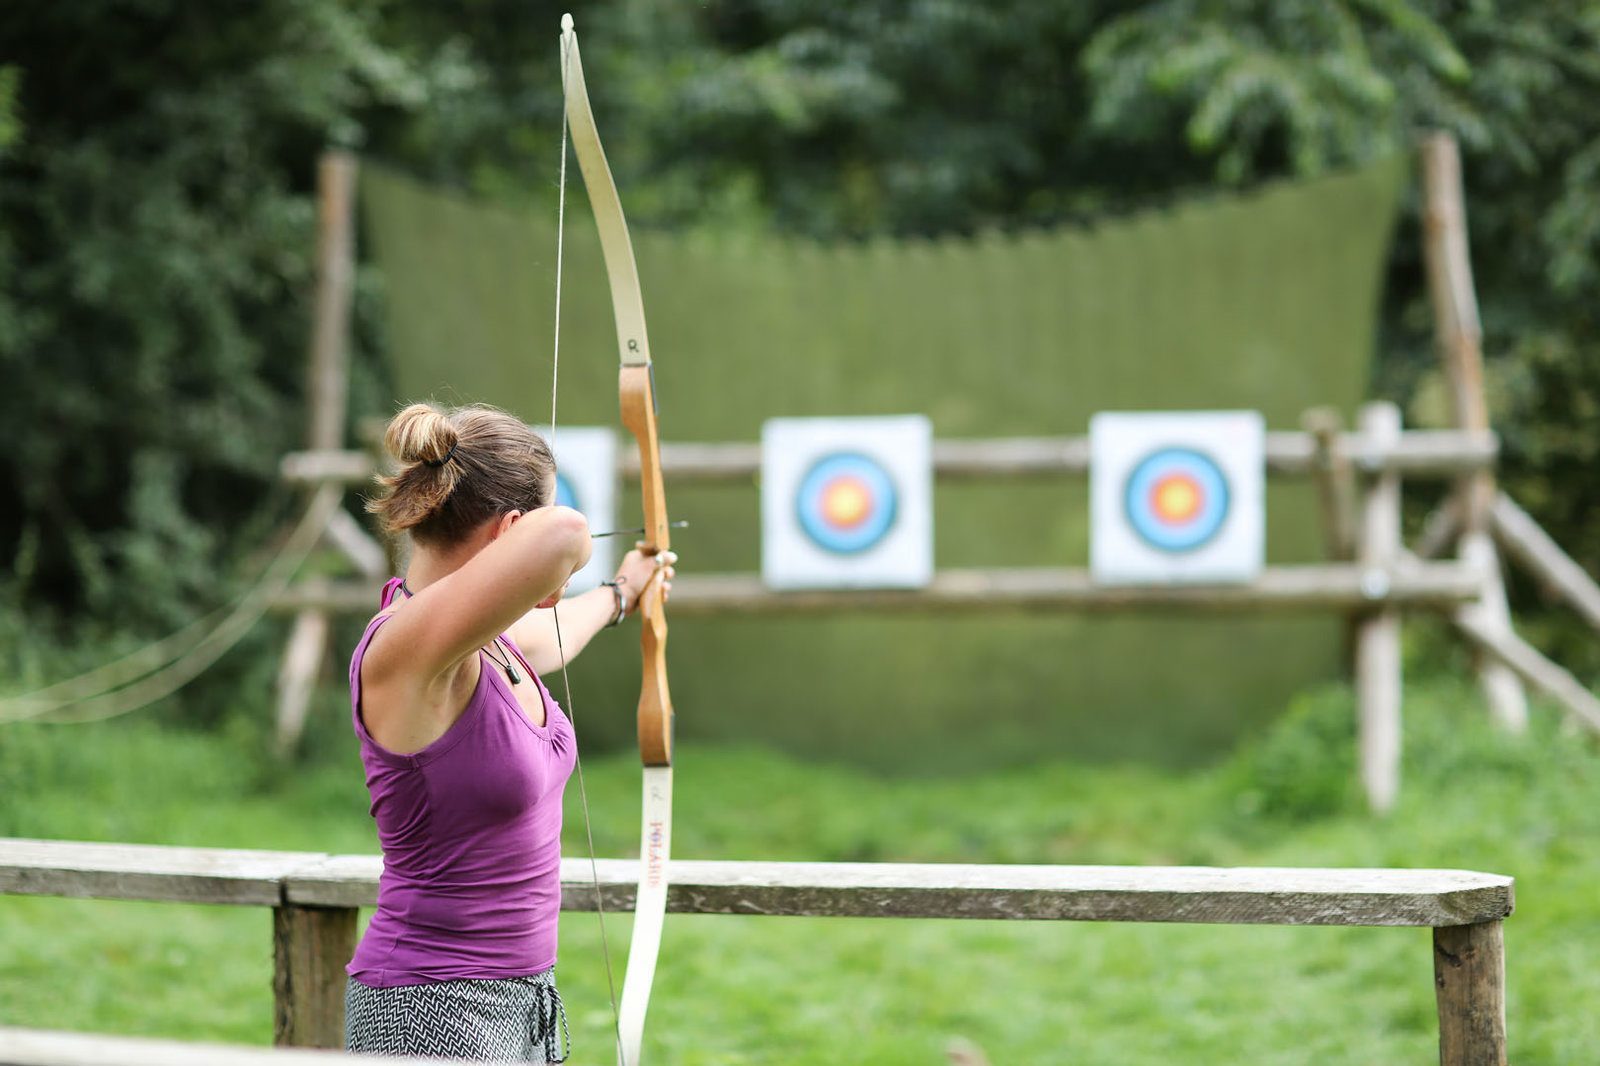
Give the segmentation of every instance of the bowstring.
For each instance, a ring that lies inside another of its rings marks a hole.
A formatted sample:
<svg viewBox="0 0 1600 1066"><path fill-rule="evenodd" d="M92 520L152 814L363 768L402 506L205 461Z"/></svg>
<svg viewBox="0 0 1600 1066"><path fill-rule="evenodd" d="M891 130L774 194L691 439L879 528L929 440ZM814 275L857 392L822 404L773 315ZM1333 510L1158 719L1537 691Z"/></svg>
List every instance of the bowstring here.
<svg viewBox="0 0 1600 1066"><path fill-rule="evenodd" d="M564 245L564 224L567 183L568 133L569 129L567 105L571 64L571 37L564 33L562 48L562 114L558 195L555 273L555 295L550 428L550 446L553 453L556 444ZM592 829L592 824L581 758L575 751L575 768L577 776L609 997L613 1019L613 1031L620 1062L623 1048L620 1024L620 1016ZM575 747L577 739L577 716L573 701L557 605L552 605L552 616L561 667L564 700L569 719L573 724Z"/></svg>

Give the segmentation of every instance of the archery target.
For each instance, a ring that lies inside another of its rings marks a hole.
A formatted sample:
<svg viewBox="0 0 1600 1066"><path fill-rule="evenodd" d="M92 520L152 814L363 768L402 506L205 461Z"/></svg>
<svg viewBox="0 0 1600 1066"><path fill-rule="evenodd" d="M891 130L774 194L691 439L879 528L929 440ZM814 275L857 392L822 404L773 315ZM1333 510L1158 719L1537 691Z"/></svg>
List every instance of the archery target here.
<svg viewBox="0 0 1600 1066"><path fill-rule="evenodd" d="M613 531L617 528L616 501L617 442L615 434L607 427L560 426L554 434L553 449L557 465L555 503L583 512L593 532ZM626 551L637 538L622 536L595 539L589 562L572 577L567 592L571 595L589 590L613 576L618 551ZM535 427L548 442L552 436L546 427ZM617 541L624 542L619 550Z"/></svg>
<svg viewBox="0 0 1600 1066"><path fill-rule="evenodd" d="M763 426L762 442L763 579L773 588L921 587L932 576L931 456L932 426L922 415L876 418L772 419Z"/></svg>
<svg viewBox="0 0 1600 1066"><path fill-rule="evenodd" d="M583 504L569 478L563 473L558 470L556 478L556 486L555 501L557 505L581 511L583 510Z"/></svg>
<svg viewBox="0 0 1600 1066"><path fill-rule="evenodd" d="M890 473L876 460L859 452L833 452L817 460L803 478L795 496L796 516L802 529L813 544L827 551L843 555L852 555L869 550L881 542L892 528L898 507L896 485Z"/></svg>
<svg viewBox="0 0 1600 1066"><path fill-rule="evenodd" d="M1264 424L1258 412L1193 412L1154 414L1100 413L1091 420L1091 569L1096 580L1105 583L1236 582L1254 580L1264 563Z"/></svg>

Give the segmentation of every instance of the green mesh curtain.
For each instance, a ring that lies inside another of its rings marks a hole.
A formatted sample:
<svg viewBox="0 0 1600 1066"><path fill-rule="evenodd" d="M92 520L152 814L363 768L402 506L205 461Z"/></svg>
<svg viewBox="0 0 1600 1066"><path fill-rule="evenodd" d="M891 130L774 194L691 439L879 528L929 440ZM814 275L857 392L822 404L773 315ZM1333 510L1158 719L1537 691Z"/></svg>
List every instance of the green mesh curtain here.
<svg viewBox="0 0 1600 1066"><path fill-rule="evenodd" d="M828 246L784 240L634 230L666 440L754 440L768 416L927 413L941 437L1085 433L1090 414L1101 409L1255 408L1273 428L1295 428L1305 407L1331 403L1350 413L1365 395L1385 256L1406 172L1398 160L1364 171L1200 201L1095 227L1012 236ZM1281 710L1294 692L1338 672L1340 622L1327 616L1199 619L1140 616L1018 616L972 611L940 617L862 617L674 622L670 656L681 738L745 739L907 770L936 771L1054 756L1192 761L1223 750L1241 731ZM535 422L548 420L555 281L555 218L481 204L368 164L361 187L368 251L384 276L395 400L491 401ZM1087 564L1086 481L939 485L935 554L940 566ZM575 183L567 218L560 422L616 425L616 356L609 295L592 220ZM759 568L756 489L672 489L668 503L693 525L675 538L684 571ZM601 639L573 673L592 743L630 744L638 652L632 632ZM1269 492L1269 559L1311 561L1319 552L1314 499L1306 486L1275 483Z"/></svg>

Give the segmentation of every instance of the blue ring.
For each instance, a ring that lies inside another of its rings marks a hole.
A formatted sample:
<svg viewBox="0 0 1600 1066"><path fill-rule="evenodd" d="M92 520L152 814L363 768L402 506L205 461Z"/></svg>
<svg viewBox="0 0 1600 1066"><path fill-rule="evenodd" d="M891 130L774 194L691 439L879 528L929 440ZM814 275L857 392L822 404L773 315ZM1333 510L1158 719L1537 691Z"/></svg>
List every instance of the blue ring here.
<svg viewBox="0 0 1600 1066"><path fill-rule="evenodd" d="M842 555L859 554L877 545L894 525L898 510L898 496L894 481L880 463L865 455L853 452L840 452L825 456L812 465L802 479L796 494L796 517L799 525L813 543L829 552ZM828 523L822 512L822 496L829 485L844 475L854 477L865 483L873 509L864 522L849 529L840 529Z"/></svg>
<svg viewBox="0 0 1600 1066"><path fill-rule="evenodd" d="M1146 544L1161 551L1178 554L1195 550L1212 540L1221 530L1229 514L1231 501L1227 478L1216 461L1204 453L1188 447L1164 447L1146 456L1129 475L1124 492L1124 509L1131 528ZM1200 511L1188 521L1176 526L1163 522L1149 507L1150 490L1158 479L1175 474L1187 475L1197 483L1201 492Z"/></svg>
<svg viewBox="0 0 1600 1066"><path fill-rule="evenodd" d="M570 508L581 512L584 508L580 507L578 495L574 487L565 476L558 471L556 475L555 497L554 501L556 505Z"/></svg>

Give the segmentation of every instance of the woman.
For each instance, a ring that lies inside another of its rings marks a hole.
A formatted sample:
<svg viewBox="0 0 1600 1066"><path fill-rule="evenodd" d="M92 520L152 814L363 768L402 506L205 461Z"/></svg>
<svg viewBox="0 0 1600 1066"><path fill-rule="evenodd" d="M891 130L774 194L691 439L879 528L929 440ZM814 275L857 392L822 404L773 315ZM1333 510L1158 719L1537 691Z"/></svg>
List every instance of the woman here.
<svg viewBox="0 0 1600 1066"><path fill-rule="evenodd" d="M562 666L553 608L569 578L590 558L591 538L582 514L553 504L556 468L547 444L508 413L477 406L447 411L420 404L405 408L389 423L385 442L401 469L380 481L388 492L369 506L392 533L409 532L413 548L405 579L392 579L352 658L350 676L353 717L384 858L377 910L348 968L346 1050L526 1062L560 1062L565 1057L566 1023L555 981L563 788L577 759L573 728L538 676ZM673 555L649 559L632 551L613 582L562 604L559 641L570 659L599 631L629 614L649 580L671 583Z"/></svg>

